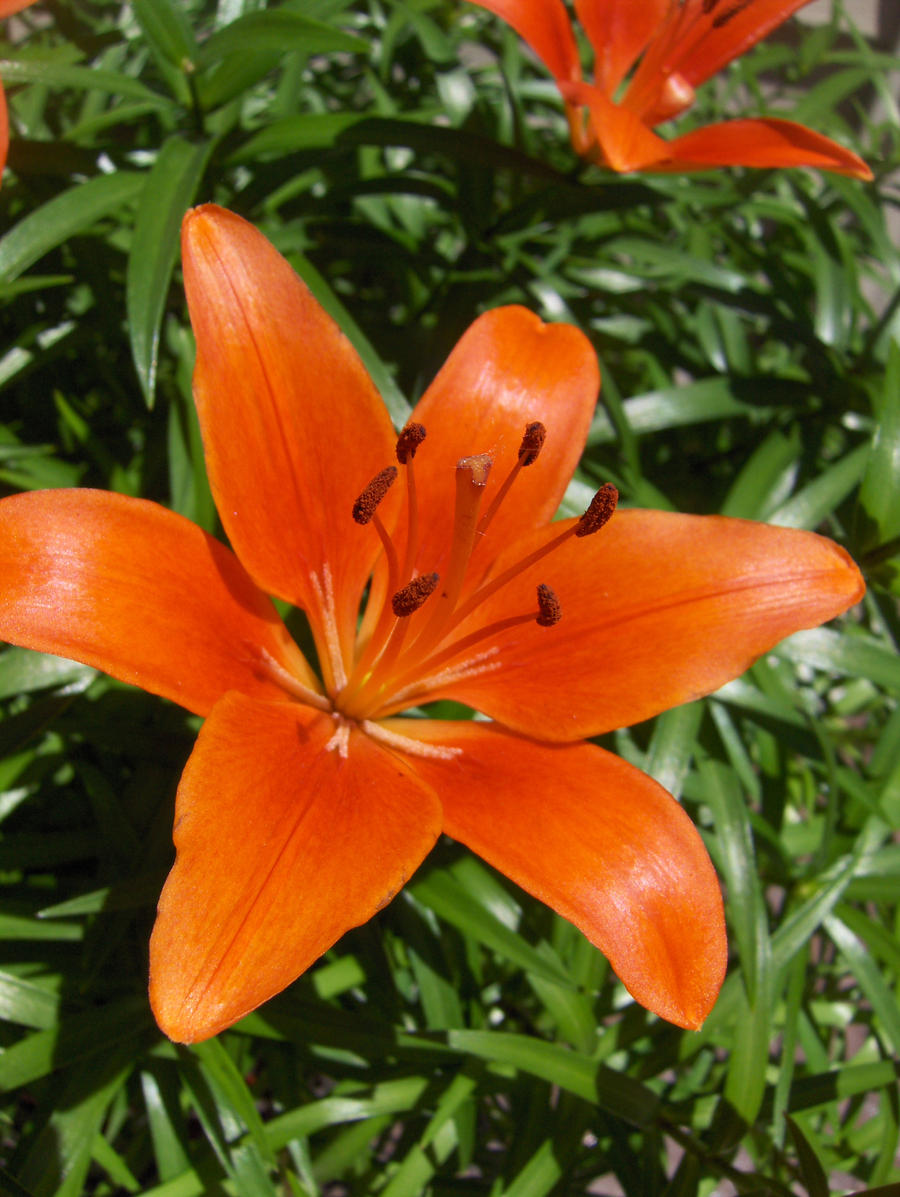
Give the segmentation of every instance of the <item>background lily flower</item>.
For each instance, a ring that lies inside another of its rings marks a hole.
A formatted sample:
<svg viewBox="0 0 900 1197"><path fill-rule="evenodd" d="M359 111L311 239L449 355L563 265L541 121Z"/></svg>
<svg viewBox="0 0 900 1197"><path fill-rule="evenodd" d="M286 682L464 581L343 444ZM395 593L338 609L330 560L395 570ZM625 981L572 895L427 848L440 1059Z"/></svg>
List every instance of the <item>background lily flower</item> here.
<svg viewBox="0 0 900 1197"><path fill-rule="evenodd" d="M8 152L9 138L8 111L2 81L0 81L0 176L4 168ZM33 4L36 0L0 0L0 19L8 17Z"/></svg>
<svg viewBox="0 0 900 1197"><path fill-rule="evenodd" d="M861 158L833 141L795 122L772 118L730 120L701 128L667 141L653 131L657 125L679 115L693 104L697 87L769 33L811 0L575 0L575 10L595 53L593 84L583 80L576 40L563 0L472 0L502 18L518 32L550 70L564 98L575 151L618 172L692 170L731 165L762 167L812 166L867 180L873 175Z"/></svg>
<svg viewBox="0 0 900 1197"><path fill-rule="evenodd" d="M174 835L178 856L164 888L151 944L151 1000L161 1028L175 1040L196 1041L220 1031L287 985L349 928L368 919L400 889L444 830L579 926L605 954L636 1000L681 1026L698 1027L716 998L727 959L720 894L704 844L679 805L651 778L585 739L709 693L790 632L834 617L862 596L860 573L842 549L818 535L724 518L614 510L615 492L604 486L582 519L550 523L584 446L599 382L594 350L576 328L544 324L522 307L496 308L473 323L421 400L399 440L356 352L274 248L251 226L228 211L205 205L185 218L183 242L187 295L198 348L194 386L210 479L230 550L181 517L149 502L85 489L27 493L0 502L0 635L15 643L85 661L207 717L178 788ZM315 644L318 672L291 639L267 594L304 609ZM441 696L468 703L488 721L440 721L401 715Z"/></svg>

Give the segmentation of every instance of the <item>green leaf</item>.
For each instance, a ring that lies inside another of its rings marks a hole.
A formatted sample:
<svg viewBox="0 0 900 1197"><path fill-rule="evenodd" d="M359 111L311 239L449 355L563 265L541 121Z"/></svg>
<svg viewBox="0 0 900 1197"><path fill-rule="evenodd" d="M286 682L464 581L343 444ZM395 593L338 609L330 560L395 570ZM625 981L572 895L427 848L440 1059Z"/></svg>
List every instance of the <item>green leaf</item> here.
<svg viewBox="0 0 900 1197"><path fill-rule="evenodd" d="M139 99L160 107L175 110L172 100L155 92L148 86L132 76L114 71L47 60L27 59L3 62L3 79L7 85L15 83L35 83L68 90L97 91Z"/></svg>
<svg viewBox="0 0 900 1197"><path fill-rule="evenodd" d="M900 1055L900 1012L894 992L883 976L876 962L861 940L835 915L829 915L824 924L825 930L837 947L849 966L863 994L879 1021L881 1034L890 1046L892 1053L896 1056Z"/></svg>
<svg viewBox="0 0 900 1197"><path fill-rule="evenodd" d="M69 694L83 691L97 675L97 671L90 667L64 658L11 646L0 655L0 699L50 688L65 688Z"/></svg>
<svg viewBox="0 0 900 1197"><path fill-rule="evenodd" d="M435 1112L421 1136L400 1163L390 1182L382 1192L381 1197L420 1197L437 1169L457 1146L457 1141L453 1121L461 1105L471 1100L478 1078L461 1071L451 1081L439 1098Z"/></svg>
<svg viewBox="0 0 900 1197"><path fill-rule="evenodd" d="M776 507L789 496L797 469L801 450L800 437L795 429L788 437L776 429L770 433L754 451L732 484L720 511L722 515L765 520Z"/></svg>
<svg viewBox="0 0 900 1197"><path fill-rule="evenodd" d="M384 1114L392 1115L414 1109L425 1094L428 1083L423 1077L412 1076L376 1083L369 1091L356 1094L340 1094L300 1105L292 1111L273 1118L265 1124L265 1133L272 1150L278 1151L294 1139L310 1135L321 1129L352 1121L369 1120Z"/></svg>
<svg viewBox="0 0 900 1197"><path fill-rule="evenodd" d="M767 408L751 405L737 398L731 380L724 378L713 378L687 384L683 386L660 389L627 399L623 405L632 432L642 434L657 432L702 422L716 421L735 417L766 414ZM598 409L588 439L589 446L613 442L616 438L611 422L602 410Z"/></svg>
<svg viewBox="0 0 900 1197"><path fill-rule="evenodd" d="M248 1134L250 1142L261 1166L274 1163L274 1154L267 1139L254 1099L238 1069L219 1039L212 1039L193 1046L192 1052L200 1061L201 1069L221 1111L230 1120L238 1120Z"/></svg>
<svg viewBox="0 0 900 1197"><path fill-rule="evenodd" d="M59 1014L60 1001L57 995L30 980L0 970L0 1018L7 1022L41 1030L54 1026Z"/></svg>
<svg viewBox="0 0 900 1197"><path fill-rule="evenodd" d="M172 272L178 254L181 220L194 199L214 143L208 140L194 145L176 135L164 143L146 180L138 205L127 270L126 302L132 354L147 406L152 408L154 402L160 329Z"/></svg>
<svg viewBox="0 0 900 1197"><path fill-rule="evenodd" d="M870 450L867 444L853 450L768 515L768 522L780 526L811 529L817 528L853 490L863 475L867 464Z"/></svg>
<svg viewBox="0 0 900 1197"><path fill-rule="evenodd" d="M777 647L777 655L789 660L814 666L819 669L843 676L864 677L876 684L897 691L900 687L900 659L894 650L863 634L844 635L830 628L817 628L796 633Z"/></svg>
<svg viewBox="0 0 900 1197"><path fill-rule="evenodd" d="M144 176L136 172L118 171L113 174L98 176L63 192L31 212L0 239L0 282L10 282L50 251L74 235L90 228L103 217L119 210L137 197L144 184Z"/></svg>
<svg viewBox="0 0 900 1197"><path fill-rule="evenodd" d="M742 1030L734 1045L724 1091L725 1099L748 1127L755 1122L765 1093L769 1035L772 1022L773 989L771 944L768 933L765 905L760 886L748 814L734 773L717 762L704 762L700 770L702 793L713 812L716 826L717 863L724 874L731 924L735 929L745 988L740 1000L738 1017Z"/></svg>
<svg viewBox="0 0 900 1197"><path fill-rule="evenodd" d="M559 964L549 960L523 940L520 935L503 924L482 904L475 900L445 871L434 869L408 887L406 892L466 935L472 937L489 949L514 962L519 966L557 984L567 986L571 984L564 970Z"/></svg>
<svg viewBox="0 0 900 1197"><path fill-rule="evenodd" d="M92 1161L94 1144L112 1099L125 1082L130 1071L134 1044L104 1044L103 1049L89 1063L72 1072L57 1096L58 1103L49 1121L34 1141L20 1176L36 1197L81 1197L85 1180Z"/></svg>
<svg viewBox="0 0 900 1197"><path fill-rule="evenodd" d="M588 1056L570 1051L562 1046L524 1035L506 1032L469 1030L452 1030L447 1033L447 1042L451 1047L490 1062L497 1066L509 1066L542 1078L598 1105L603 1109L637 1126L646 1125L655 1117L659 1099L647 1088L632 1078L601 1065Z"/></svg>
<svg viewBox="0 0 900 1197"><path fill-rule="evenodd" d="M133 12L151 46L160 57L179 69L183 69L196 62L198 52L195 40L183 6L171 0L132 0Z"/></svg>
<svg viewBox="0 0 900 1197"><path fill-rule="evenodd" d="M339 134L365 118L362 114L351 112L296 114L272 120L250 136L228 159L229 163L257 162L268 157L286 154L303 150L328 148L333 146Z"/></svg>
<svg viewBox="0 0 900 1197"><path fill-rule="evenodd" d="M0 1091L13 1090L47 1075L54 1070L66 1068L75 1063L82 1067L107 1055L113 1045L146 1033L152 1024L146 997L142 995L69 1016L50 1029L37 1031L9 1047L0 1056Z"/></svg>
<svg viewBox="0 0 900 1197"><path fill-rule="evenodd" d="M864 521L861 537L863 549L871 549L900 535L900 341L891 339L881 398L877 412L878 420L859 494L860 514Z"/></svg>
<svg viewBox="0 0 900 1197"><path fill-rule="evenodd" d="M696 746L697 735L704 712L703 703L695 702L681 705L663 713L656 719L648 752L642 766L644 770L675 797L680 797L684 780L688 773Z"/></svg>
<svg viewBox="0 0 900 1197"><path fill-rule="evenodd" d="M809 1197L830 1197L830 1190L826 1174L814 1150L798 1124L790 1115L786 1114L785 1118L796 1149L801 1176Z"/></svg>
<svg viewBox="0 0 900 1197"><path fill-rule="evenodd" d="M306 54L324 54L336 52L365 53L370 48L364 39L293 11L269 7L266 11L246 13L212 35L204 44L197 55L195 62L200 69L205 69L230 54L274 53L279 54L298 50Z"/></svg>

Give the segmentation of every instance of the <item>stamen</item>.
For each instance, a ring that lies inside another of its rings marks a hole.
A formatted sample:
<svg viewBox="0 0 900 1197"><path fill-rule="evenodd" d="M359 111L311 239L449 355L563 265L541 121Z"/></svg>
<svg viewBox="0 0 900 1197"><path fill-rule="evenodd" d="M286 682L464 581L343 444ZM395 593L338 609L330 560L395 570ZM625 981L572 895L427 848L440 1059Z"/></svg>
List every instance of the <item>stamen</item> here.
<svg viewBox="0 0 900 1197"><path fill-rule="evenodd" d="M397 459L401 465L406 465L408 461L415 457L416 451L427 435L425 427L421 423L410 422L404 428L399 435L396 446L396 453Z"/></svg>
<svg viewBox="0 0 900 1197"><path fill-rule="evenodd" d="M425 758L449 760L461 754L463 748L454 746L430 744L392 731L373 721L362 720L359 727L374 739L408 754Z"/></svg>
<svg viewBox="0 0 900 1197"><path fill-rule="evenodd" d="M561 618L561 603L552 588L545 584L540 584L537 588L538 611L509 616L475 630L413 665L403 668L403 658L393 680L395 688L390 701L390 706L383 709L382 714L403 708L394 705L400 697L410 692L415 693L433 688L437 681L431 675L442 666L487 639L495 639L502 633L515 627L532 622L544 627L553 627ZM418 642L410 649L410 655L415 653ZM455 666L449 672L459 670L463 666ZM470 658L467 664L478 658Z"/></svg>
<svg viewBox="0 0 900 1197"><path fill-rule="evenodd" d="M406 546L402 570L398 579L411 577L414 570L419 544L418 502L413 461L418 448L426 437L426 428L418 423L409 423L402 431L398 440L396 450L397 457L401 464L406 465L407 491L407 529Z"/></svg>
<svg viewBox="0 0 900 1197"><path fill-rule="evenodd" d="M434 673L428 673L422 676L416 676L415 680L395 691L392 695L389 705L384 708L382 714L386 716L416 705L419 699L441 688L484 673L496 671L503 664L498 658L499 648L493 646L475 654L463 661Z"/></svg>
<svg viewBox="0 0 900 1197"><path fill-rule="evenodd" d="M399 470L394 466L389 466L384 469L370 481L353 505L352 512L352 517L357 524L366 525L371 521L379 505L396 479Z"/></svg>
<svg viewBox="0 0 900 1197"><path fill-rule="evenodd" d="M572 536L583 537L601 529L613 515L618 497L618 492L612 484L604 484L595 495L587 510L576 524L571 525L559 534L486 583L472 594L455 612L450 627L456 626L460 623L487 598L538 561L552 552Z"/></svg>
<svg viewBox="0 0 900 1197"><path fill-rule="evenodd" d="M333 581L329 564L324 563L321 583L316 572L312 571L310 575L311 581L322 612L322 623L325 634L324 655L320 647L320 659L323 665L327 664L330 668L332 684L336 693L340 691L347 685L347 679L337 624L336 609Z"/></svg>
<svg viewBox="0 0 900 1197"><path fill-rule="evenodd" d="M436 572L426 575L421 575L415 578L394 594L391 600L391 606L395 616L399 619L408 617L420 608L437 587L439 580L439 576Z"/></svg>
<svg viewBox="0 0 900 1197"><path fill-rule="evenodd" d="M266 648L259 646L257 650L260 657L261 671L266 673L288 693L305 704L329 712L332 708L331 703L327 697L313 690L302 683L270 654Z"/></svg>
<svg viewBox="0 0 900 1197"><path fill-rule="evenodd" d="M587 510L581 517L574 530L575 536L581 538L596 533L609 522L615 512L618 500L618 491L612 484L606 483L595 494Z"/></svg>
<svg viewBox="0 0 900 1197"><path fill-rule="evenodd" d="M546 438L546 429L542 422L536 421L527 425L523 436L518 455L519 464L524 468L533 464L537 459Z"/></svg>
<svg viewBox="0 0 900 1197"><path fill-rule="evenodd" d="M353 505L352 514L354 521L361 525L373 524L381 542L388 568L386 588L389 593L397 586L401 575L397 554L392 541L377 512L377 508L398 476L397 466L388 466L373 478ZM374 603L371 590L359 637L368 632L374 620L376 635L384 633L385 620L381 618L375 620L375 613L384 614L383 606Z"/></svg>
<svg viewBox="0 0 900 1197"><path fill-rule="evenodd" d="M338 717L334 733L326 743L324 747L326 752L337 750L339 756L343 759L347 759L349 746L350 726L344 719Z"/></svg>
<svg viewBox="0 0 900 1197"><path fill-rule="evenodd" d="M483 536L509 491L521 469L531 465L536 461L546 437L546 428L540 421L534 421L526 426L517 456L517 461L492 501L490 506L478 525L478 534Z"/></svg>
<svg viewBox="0 0 900 1197"><path fill-rule="evenodd" d="M560 621L562 615L560 602L556 594L549 585L539 584L537 588L537 597L539 609L536 621L539 626L546 627L552 627Z"/></svg>

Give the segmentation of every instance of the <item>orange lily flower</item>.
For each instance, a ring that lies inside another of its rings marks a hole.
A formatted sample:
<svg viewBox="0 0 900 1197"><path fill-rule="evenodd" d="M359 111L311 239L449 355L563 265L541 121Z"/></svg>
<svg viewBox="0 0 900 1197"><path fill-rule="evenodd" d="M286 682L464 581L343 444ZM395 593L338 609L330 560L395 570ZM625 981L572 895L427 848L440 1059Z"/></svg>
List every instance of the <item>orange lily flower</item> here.
<svg viewBox="0 0 900 1197"><path fill-rule="evenodd" d="M87 489L26 493L0 501L0 637L84 661L207 717L178 788L174 836L178 855L161 896L150 952L150 995L159 1026L176 1041L196 1041L223 1029L286 986L342 935L389 902L445 830L574 923L604 952L636 1000L682 1027L699 1026L715 1000L725 969L726 947L720 890L702 841L681 807L653 779L585 739L711 692L786 635L834 616L862 596L862 580L845 551L818 535L731 519L631 510L614 513L615 490L604 485L582 518L550 523L583 449L599 383L595 354L581 332L512 306L487 312L467 331L397 437L372 382L350 344L266 238L235 214L208 205L187 213L183 233L185 285L198 348L195 391L212 489L231 550L179 515L150 502ZM318 673L290 637L267 594L304 610L315 643ZM487 715L486 720L430 721L415 709L446 697Z"/></svg>
<svg viewBox="0 0 900 1197"><path fill-rule="evenodd" d="M679 115L693 104L697 87L751 47L811 0L574 0L575 11L595 54L594 83L584 82L573 28L562 0L472 0L512 25L549 69L563 97L575 152L619 172L695 170L732 165L759 167L811 166L867 180L873 175L861 158L833 141L797 123L773 118L731 120L701 128L667 141L653 131L657 125Z"/></svg>
<svg viewBox="0 0 900 1197"><path fill-rule="evenodd" d="M9 137L8 114L4 90L0 80L0 175L2 175L8 153ZM0 0L0 19L6 18L31 5L36 0Z"/></svg>

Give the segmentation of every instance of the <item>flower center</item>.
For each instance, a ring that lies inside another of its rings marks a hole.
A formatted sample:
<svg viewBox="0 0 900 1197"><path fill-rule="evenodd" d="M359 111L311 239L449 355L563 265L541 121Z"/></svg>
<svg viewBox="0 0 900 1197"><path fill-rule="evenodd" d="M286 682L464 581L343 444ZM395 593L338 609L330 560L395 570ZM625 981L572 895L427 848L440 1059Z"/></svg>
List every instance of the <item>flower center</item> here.
<svg viewBox="0 0 900 1197"><path fill-rule="evenodd" d="M691 65L696 65L704 43L753 4L755 0L670 0L669 7L650 45L638 65L626 90L624 105L653 126L679 115L694 102Z"/></svg>
<svg viewBox="0 0 900 1197"><path fill-rule="evenodd" d="M583 516L550 540L497 574L484 570L483 557L477 573L472 568L472 558L521 473L537 460L547 434L543 423L527 424L514 464L485 511L485 488L494 463L491 455L480 452L456 463L454 511L447 552L441 555L441 571L416 569L420 548L420 517L414 460L427 435L423 426L411 423L401 431L396 448L398 466L387 466L367 484L352 507L352 518L359 526L373 529L383 548L373 572L350 660L345 660L334 637L331 667L333 681L328 701L337 719L367 725L429 700L429 696L458 680L500 668L497 634L528 621L550 629L563 617L560 602L550 584L538 584L534 606L479 625L473 618L483 603L571 537L582 537L600 530L614 513L618 495L609 483L600 488ZM379 507L401 472L405 474L405 505L394 531L388 531L379 514ZM330 604L323 587L323 610Z"/></svg>

